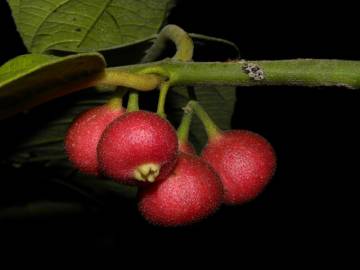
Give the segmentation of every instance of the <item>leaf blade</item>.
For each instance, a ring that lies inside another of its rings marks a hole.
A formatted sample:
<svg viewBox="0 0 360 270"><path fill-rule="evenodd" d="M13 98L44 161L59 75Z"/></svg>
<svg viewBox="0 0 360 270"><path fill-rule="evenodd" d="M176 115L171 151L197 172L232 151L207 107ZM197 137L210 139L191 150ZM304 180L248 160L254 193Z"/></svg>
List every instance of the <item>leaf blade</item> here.
<svg viewBox="0 0 360 270"><path fill-rule="evenodd" d="M25 44L29 51L40 53L50 49L65 49L80 52L97 51L102 49L136 41L144 39L158 32L171 9L175 4L175 0L158 0L142 1L120 0L95 0L91 1L63 0L8 0L16 24Z"/></svg>
<svg viewBox="0 0 360 270"><path fill-rule="evenodd" d="M76 89L80 89L87 85L98 74L104 70L105 66L105 62L102 56L96 53L89 53L85 54L81 54L64 57L59 57L35 54L24 55L14 58L0 67L0 119L5 118L17 113L31 108L37 105L52 99L66 94Z"/></svg>

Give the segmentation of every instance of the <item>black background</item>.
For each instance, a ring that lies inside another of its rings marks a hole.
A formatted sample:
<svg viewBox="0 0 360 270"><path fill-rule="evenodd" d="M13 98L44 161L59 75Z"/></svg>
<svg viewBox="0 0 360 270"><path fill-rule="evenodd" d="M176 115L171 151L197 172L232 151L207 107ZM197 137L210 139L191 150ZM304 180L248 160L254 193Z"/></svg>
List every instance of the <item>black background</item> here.
<svg viewBox="0 0 360 270"><path fill-rule="evenodd" d="M233 119L233 127L253 130L263 135L274 145L278 155L278 169L272 182L263 194L253 202L241 207L223 207L216 215L201 223L187 228L165 229L151 226L145 223L136 212L135 206L127 205L116 215L110 210L94 216L68 217L5 223L4 235L7 245L33 245L72 248L108 248L117 247L128 250L152 251L155 242L161 249L170 250L180 245L196 250L201 250L206 247L211 251L226 248L231 242L236 247L233 251L245 249L255 253L260 250L271 251L276 247L291 252L304 245L303 252L316 254L319 250L334 250L355 239L355 216L358 212L355 202L357 198L356 183L359 179L358 173L360 93L356 90L329 87L312 89L299 87L253 87L238 89L237 102ZM312 3L290 1L286 4L264 4L257 2L235 1L205 1L181 1L169 17L169 22L177 24L187 31L220 37L233 41L239 46L242 57L246 59L269 59L320 58L360 60L360 48L358 38L358 17L354 6L327 3L320 8L315 8ZM0 50L1 63L25 51L12 21L5 1L1 1L0 14L1 35ZM217 59L213 52L208 58ZM22 193L37 191L28 189Z"/></svg>

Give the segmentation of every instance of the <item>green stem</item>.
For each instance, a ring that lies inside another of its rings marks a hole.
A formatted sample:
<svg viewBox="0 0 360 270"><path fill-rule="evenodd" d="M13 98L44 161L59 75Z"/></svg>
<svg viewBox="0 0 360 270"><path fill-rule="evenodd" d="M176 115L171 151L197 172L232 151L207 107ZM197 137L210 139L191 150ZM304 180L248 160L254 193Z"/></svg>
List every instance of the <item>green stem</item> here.
<svg viewBox="0 0 360 270"><path fill-rule="evenodd" d="M117 88L114 94L109 100L107 103L107 104L110 108L114 109L114 110L122 108L123 96L127 93L128 89L123 87L117 87Z"/></svg>
<svg viewBox="0 0 360 270"><path fill-rule="evenodd" d="M116 70L108 68L101 75L97 75L97 77L93 84L99 85L100 84L109 85L122 86L135 89L142 91L147 91L152 90L158 87L161 82L161 77L151 74L138 74L125 71Z"/></svg>
<svg viewBox="0 0 360 270"><path fill-rule="evenodd" d="M192 109L188 110L189 109L185 109L184 112L182 119L179 126L177 130L178 140L179 138L180 143L187 143L188 141L189 133L192 119L193 111Z"/></svg>
<svg viewBox="0 0 360 270"><path fill-rule="evenodd" d="M127 112L139 111L139 104L138 100L139 94L137 91L133 90L131 90L129 94L128 102L127 107Z"/></svg>
<svg viewBox="0 0 360 270"><path fill-rule="evenodd" d="M166 118L165 107L166 98L170 85L168 82L165 82L161 84L160 89L159 97L158 101L157 114L162 117L165 118Z"/></svg>
<svg viewBox="0 0 360 270"><path fill-rule="evenodd" d="M203 107L196 101L192 100L193 101L189 101L188 106L193 109L196 114L204 126L205 129L209 139L213 138L220 134L221 130L210 117Z"/></svg>
<svg viewBox="0 0 360 270"><path fill-rule="evenodd" d="M171 85L221 85L248 86L271 85L307 86L311 87L324 86L335 86L356 89L360 89L360 61L334 60L296 59L298 60L251 61L263 70L265 77L263 80L253 80L243 69L246 63L242 61L236 62L189 62L185 63L166 60L145 64L110 68L113 72L125 70L132 72L138 72L151 69L156 70L160 70L167 74Z"/></svg>
<svg viewBox="0 0 360 270"><path fill-rule="evenodd" d="M176 46L176 53L173 57L173 59L183 61L189 61L192 59L194 46L191 37L181 28L175 25L170 24L164 27L159 34L154 44L148 51L146 56L142 60L142 62L149 62L149 59L157 59L166 47L166 43L169 39L174 42Z"/></svg>

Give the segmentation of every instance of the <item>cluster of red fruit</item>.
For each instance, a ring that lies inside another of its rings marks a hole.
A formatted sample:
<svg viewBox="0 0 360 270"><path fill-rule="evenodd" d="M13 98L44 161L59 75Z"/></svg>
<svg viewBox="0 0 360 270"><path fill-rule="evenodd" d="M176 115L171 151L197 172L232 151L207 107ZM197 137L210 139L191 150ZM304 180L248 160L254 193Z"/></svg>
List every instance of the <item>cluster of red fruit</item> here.
<svg viewBox="0 0 360 270"><path fill-rule="evenodd" d="M87 110L76 118L69 129L65 141L65 147L70 161L82 172L93 175L103 175L119 183L139 186L138 199L138 207L143 216L151 223L166 226L174 226L192 223L200 220L215 212L222 203L229 204L242 204L256 197L264 188L274 173L276 162L276 158L273 148L262 136L249 131L237 130L221 132L215 125L207 128L209 139L200 157L196 155L195 150L186 139L179 140L175 130L170 122L154 113L145 111L138 111L128 112L120 106L111 103ZM206 114L197 103L193 102L194 108L199 117Z"/></svg>

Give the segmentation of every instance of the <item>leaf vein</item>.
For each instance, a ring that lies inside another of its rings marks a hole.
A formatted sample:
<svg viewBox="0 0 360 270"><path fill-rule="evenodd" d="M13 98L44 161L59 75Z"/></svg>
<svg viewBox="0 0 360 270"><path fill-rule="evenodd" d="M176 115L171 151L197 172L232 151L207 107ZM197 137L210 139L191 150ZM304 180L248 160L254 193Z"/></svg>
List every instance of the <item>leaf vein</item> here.
<svg viewBox="0 0 360 270"><path fill-rule="evenodd" d="M101 17L101 15L103 15L106 10L107 7L111 4L112 0L108 0L104 6L104 7L92 23L88 30L85 33L83 37L77 46L78 49L83 43L86 38L94 26L98 21Z"/></svg>
<svg viewBox="0 0 360 270"><path fill-rule="evenodd" d="M66 0L62 2L58 5L56 5L54 9L46 15L38 27L33 35L33 37L30 43L30 48L32 48L34 43L34 41L40 29L44 23L45 23L49 16L51 16L55 10L63 6L72 0Z"/></svg>

